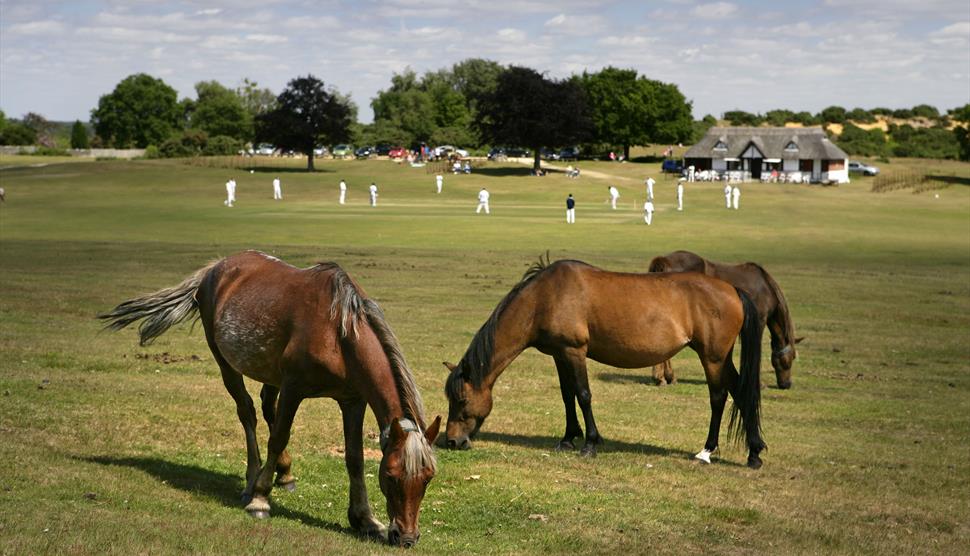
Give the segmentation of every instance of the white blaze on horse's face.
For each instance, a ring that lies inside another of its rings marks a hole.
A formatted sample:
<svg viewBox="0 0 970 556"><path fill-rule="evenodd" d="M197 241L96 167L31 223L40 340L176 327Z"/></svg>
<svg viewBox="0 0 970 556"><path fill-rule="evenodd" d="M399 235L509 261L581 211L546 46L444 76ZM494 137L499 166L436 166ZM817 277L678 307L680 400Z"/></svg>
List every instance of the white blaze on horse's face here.
<svg viewBox="0 0 970 556"><path fill-rule="evenodd" d="M388 529L388 543L394 545L409 548L416 544L420 536L418 521L420 509L427 487L436 473L436 465L430 445L438 434L440 423L440 416L422 433L415 431L404 432L396 421L392 424L389 440L380 466L379 477L380 487L385 497L387 511L390 521Z"/></svg>

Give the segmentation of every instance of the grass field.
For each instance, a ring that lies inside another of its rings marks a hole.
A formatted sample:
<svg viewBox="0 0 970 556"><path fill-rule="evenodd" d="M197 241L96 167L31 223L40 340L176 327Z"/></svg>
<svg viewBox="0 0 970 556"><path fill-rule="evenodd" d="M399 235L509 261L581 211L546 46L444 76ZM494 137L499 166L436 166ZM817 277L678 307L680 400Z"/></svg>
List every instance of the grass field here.
<svg viewBox="0 0 970 556"><path fill-rule="evenodd" d="M745 452L722 441L722 458L708 467L690 460L705 440L710 407L700 365L689 349L674 360L681 383L664 389L652 386L648 370L622 370L591 363L594 406L605 444L595 460L550 450L564 431L563 410L552 360L529 350L497 382L494 410L471 452L439 452L440 471L424 500L418 553L651 553L958 554L970 544L970 213L970 164L894 160L894 168L924 167L959 177L951 187L917 195L905 190L874 195L869 178L839 187L744 185L740 211L725 211L719 185L690 184L683 214L674 209L673 181L659 180L653 227L641 221L642 179L658 165L587 163L580 167L617 178L528 177L525 165L485 165L470 176L445 176L444 194L435 196L433 175L386 161L322 161L313 175L286 168L234 172L167 161L60 163L40 167L0 160L7 201L0 205L0 454L7 465L0 479L0 554L387 553L393 549L359 540L349 530L339 411L331 400L311 400L301 405L290 446L300 487L293 493L274 491L272 519L254 522L240 508L245 454L242 431L199 328L175 327L150 348L138 348L135 332L101 333L93 315L138 294L173 285L207 261L253 247L300 266L336 260L384 307L419 382L430 414L447 414L442 361L456 361L491 310L541 252L618 270L643 271L651 256L683 248L723 261L757 260L770 270L788 295L801 343L790 390L764 389L765 466L759 472L744 468ZM476 192L483 186L492 191L492 215L475 216ZM237 207L223 207L224 183L233 174L238 182ZM566 227L563 206L567 192L577 198L577 224ZM378 517L386 519L376 477L367 482ZM605 202L609 182L621 189L620 210L611 211ZM367 207L365 188L373 179L381 189L378 208ZM379 453L373 416L365 424L369 454ZM351 186L347 206L337 206L337 182L344 177ZM273 202L270 182L279 171L285 200ZM375 473L379 461L371 456L366 471Z"/></svg>

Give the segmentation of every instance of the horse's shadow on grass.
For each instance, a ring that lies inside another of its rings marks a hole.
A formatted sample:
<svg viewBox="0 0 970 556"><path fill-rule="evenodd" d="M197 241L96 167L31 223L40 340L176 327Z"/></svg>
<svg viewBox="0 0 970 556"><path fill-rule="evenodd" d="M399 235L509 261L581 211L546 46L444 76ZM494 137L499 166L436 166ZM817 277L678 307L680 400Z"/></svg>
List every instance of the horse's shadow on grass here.
<svg viewBox="0 0 970 556"><path fill-rule="evenodd" d="M532 172L532 167L523 165L522 167L499 166L493 167L483 167L475 169L474 173L492 177L527 176L531 176Z"/></svg>
<svg viewBox="0 0 970 556"><path fill-rule="evenodd" d="M692 461L694 453L677 449L666 448L642 443L634 443L606 438L597 448L598 453L603 454L619 452L650 456L655 456L687 459ZM476 436L480 440L536 449L547 451L553 450L560 440L551 436L515 434L483 431ZM740 464L720 458L719 463L724 465L740 467ZM582 446L582 439L574 440L577 450Z"/></svg>
<svg viewBox="0 0 970 556"><path fill-rule="evenodd" d="M108 466L128 467L142 470L170 486L197 495L206 497L220 503L224 506L242 511L243 507L239 497L243 484L240 476L228 474L197 466L171 462L151 457L124 457L95 456L77 458L83 461ZM356 536L356 531L336 523L327 522L306 513L275 505L272 510L272 515L277 518L283 518L298 521L310 526Z"/></svg>
<svg viewBox="0 0 970 556"><path fill-rule="evenodd" d="M652 376L648 374L638 375L610 372L596 374L597 379L610 383L627 383L640 384L650 386L654 386L654 380ZM707 383L705 379L678 378L677 383L671 386L675 388L677 384L698 385L706 385Z"/></svg>
<svg viewBox="0 0 970 556"><path fill-rule="evenodd" d="M949 184L961 185L966 186L970 186L970 178L958 176L936 175L927 175L927 178L930 180L938 181Z"/></svg>

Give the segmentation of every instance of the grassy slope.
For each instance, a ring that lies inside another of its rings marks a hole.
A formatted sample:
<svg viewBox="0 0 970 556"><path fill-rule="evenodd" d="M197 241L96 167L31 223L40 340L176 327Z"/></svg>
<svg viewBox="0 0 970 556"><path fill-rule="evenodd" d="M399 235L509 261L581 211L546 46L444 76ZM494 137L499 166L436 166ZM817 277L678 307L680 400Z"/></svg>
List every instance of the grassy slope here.
<svg viewBox="0 0 970 556"><path fill-rule="evenodd" d="M175 329L150 348L138 348L134 332L100 334L93 315L131 296L173 284L207 261L249 247L261 248L298 265L336 259L383 305L422 387L430 413L446 415L441 360L456 360L491 309L541 251L626 271L642 269L653 255L684 247L718 260L759 260L776 275L791 303L802 344L791 391L764 390L764 419L769 451L759 473L743 468L744 454L727 446L719 464L703 468L687 458L703 444L709 412L703 376L690 351L676 359L682 383L662 390L648 384L648 373L591 365L595 412L607 443L595 461L549 451L563 429L562 405L551 361L535 352L525 352L497 383L495 407L473 452L440 452L441 470L424 501L420 552L737 552L956 552L969 541L970 473L966 443L970 420L970 190L958 185L933 194L870 194L868 179L838 188L745 185L740 212L724 210L719 186L699 183L688 188L685 213L675 212L672 181L660 180L654 226L641 224L642 178L657 165L586 163L580 166L620 176L621 211L608 211L605 179L527 178L525 166L489 166L471 176L446 176L444 194L434 196L432 175L384 161L324 163L316 174L282 172L284 202L271 201L271 172L236 173L238 206L222 206L228 171L158 162L101 162L7 169L0 176L8 200L0 209L0 450L9 467L0 479L0 551L7 553L144 553L296 551L385 552L379 545L364 545L346 533L347 482L342 460L338 409L331 401L309 401L300 408L291 445L301 486L296 493L275 493L273 520L253 523L237 506L245 455L239 425L199 330ZM483 186L492 191L492 216L474 216L475 193ZM577 225L563 224L563 199L571 191L577 199ZM380 207L366 207L364 189L373 178L381 188ZM343 176L351 186L348 206L336 206L336 182ZM371 478L371 498L382 516L383 499ZM947 164L943 171L969 176L968 165Z"/></svg>

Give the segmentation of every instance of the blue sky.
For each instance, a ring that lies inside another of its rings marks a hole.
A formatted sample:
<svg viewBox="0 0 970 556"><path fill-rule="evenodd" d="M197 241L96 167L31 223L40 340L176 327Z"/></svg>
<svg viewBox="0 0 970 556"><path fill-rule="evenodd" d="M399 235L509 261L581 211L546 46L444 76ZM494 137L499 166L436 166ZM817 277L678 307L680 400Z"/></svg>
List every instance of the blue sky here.
<svg viewBox="0 0 970 556"><path fill-rule="evenodd" d="M0 109L15 119L32 110L54 120L86 120L99 98L129 74L144 72L163 79L184 97L194 97L194 83L213 79L234 88L246 77L278 93L291 78L310 73L354 98L362 121L371 121L370 100L390 83L391 76L410 67L419 73L442 68L472 56L528 66L557 77L614 66L634 69L651 78L675 83L693 104L695 118L735 109L761 112L778 107L815 112L829 105L899 108L928 103L944 110L970 102L970 2L966 0L918 0L697 1L459 0L309 1L257 0L163 2L146 0L0 1Z"/></svg>

